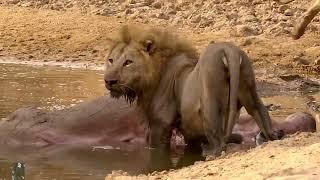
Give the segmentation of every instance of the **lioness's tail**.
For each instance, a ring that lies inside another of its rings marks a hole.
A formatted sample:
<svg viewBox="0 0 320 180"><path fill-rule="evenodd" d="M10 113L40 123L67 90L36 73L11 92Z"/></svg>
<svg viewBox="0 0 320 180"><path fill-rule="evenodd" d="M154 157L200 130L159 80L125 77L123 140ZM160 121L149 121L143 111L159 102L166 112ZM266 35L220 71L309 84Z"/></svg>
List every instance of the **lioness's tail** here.
<svg viewBox="0 0 320 180"><path fill-rule="evenodd" d="M240 56L239 50L232 47L229 47L225 49L227 61L229 72L230 81L229 84L229 110L226 133L227 137L231 135L233 127L235 123L235 119L237 115L238 111L238 97L239 85L240 67L242 59L241 54Z"/></svg>

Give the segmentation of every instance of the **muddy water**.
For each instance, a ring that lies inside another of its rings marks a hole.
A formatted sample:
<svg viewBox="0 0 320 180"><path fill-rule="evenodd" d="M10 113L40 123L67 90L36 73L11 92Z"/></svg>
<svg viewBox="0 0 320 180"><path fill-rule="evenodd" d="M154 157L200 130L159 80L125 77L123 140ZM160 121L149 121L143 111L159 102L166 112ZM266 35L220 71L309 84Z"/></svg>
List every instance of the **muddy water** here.
<svg viewBox="0 0 320 180"><path fill-rule="evenodd" d="M23 65L5 64L0 64L0 118L5 117L11 112L22 106L36 105L48 109L61 109L92 98L103 95L105 91L102 79L103 73L100 71L96 71L73 69L49 67L32 67ZM26 179L103 179L105 175L113 170L121 169L134 174L144 172L150 165L147 158L148 150L144 149L137 151L129 152L125 152L115 149L108 150L102 149L93 150L92 147L79 148L62 146L63 147L51 147L43 149L32 149L14 150L3 147L0 148L0 179L11 177L11 171L15 163L19 162L24 163L25 169ZM271 103L281 107L271 112L272 117L279 120L294 112L304 110L309 94L300 95L296 93L292 93L292 95L274 95L274 92L272 96L265 96L262 100L266 103ZM193 155L189 155L184 165L192 164L194 160L199 158ZM320 94L312 95L315 99L320 100ZM152 163L156 165L157 161ZM159 167L163 169L168 167Z"/></svg>
<svg viewBox="0 0 320 180"><path fill-rule="evenodd" d="M0 112L0 118L6 116L11 112L22 106L34 105L48 109L60 109L104 94L105 90L103 82L103 73L98 71L74 70L66 68L44 67L32 67L23 65L5 64L0 64L0 105L1 103Z"/></svg>

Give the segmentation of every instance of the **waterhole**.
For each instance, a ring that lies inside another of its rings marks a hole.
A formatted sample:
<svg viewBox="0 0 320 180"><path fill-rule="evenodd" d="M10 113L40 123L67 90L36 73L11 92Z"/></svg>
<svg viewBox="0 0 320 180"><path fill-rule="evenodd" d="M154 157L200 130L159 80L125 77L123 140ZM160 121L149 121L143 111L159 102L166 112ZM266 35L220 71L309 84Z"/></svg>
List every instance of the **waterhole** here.
<svg viewBox="0 0 320 180"><path fill-rule="evenodd" d="M7 149L6 147L1 147L0 152L0 179L10 179L12 174L14 163L24 163L26 179L62 179L66 180L77 179L104 179L105 175L109 173L113 170L123 170L132 174L143 173L149 168L150 164L148 161L149 150L144 148L138 151L125 151L120 149L84 147L79 148L62 146L53 146L45 148L26 148L18 150ZM106 92L103 82L103 71L86 70L52 67L33 67L24 65L8 64L0 64L0 118L4 118L20 107L27 106L35 106L50 110L62 109L105 94ZM266 104L272 103L276 108L269 112L274 119L283 119L288 115L295 112L304 110L307 100L311 96L319 100L319 93L291 93L282 93L274 92L271 94L263 94L263 100ZM200 158L191 153L183 165L189 165ZM170 167L158 167L160 171ZM158 162L151 162L156 166Z"/></svg>

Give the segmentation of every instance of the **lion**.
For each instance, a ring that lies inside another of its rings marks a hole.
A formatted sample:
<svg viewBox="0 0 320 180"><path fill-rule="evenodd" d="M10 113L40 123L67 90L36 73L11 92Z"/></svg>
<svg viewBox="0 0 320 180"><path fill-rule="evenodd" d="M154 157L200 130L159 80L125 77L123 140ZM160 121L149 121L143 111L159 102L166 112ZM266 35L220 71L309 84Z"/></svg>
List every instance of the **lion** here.
<svg viewBox="0 0 320 180"><path fill-rule="evenodd" d="M308 25L312 20L320 11L320 0L316 0L312 6L298 19L297 23L294 28L292 34L293 39L299 39L304 33Z"/></svg>
<svg viewBox="0 0 320 180"><path fill-rule="evenodd" d="M232 130L241 107L245 107L249 114L253 116L259 127L263 136L267 140L274 140L280 138L278 133L272 130L270 117L266 108L260 99L256 91L255 78L249 57L240 49L231 43L226 42L209 44L200 56L196 50L188 41L181 39L168 31L152 28L145 29L131 26L124 26L120 31L118 37L111 39L111 44L106 57L105 85L112 97L117 98L123 96L131 103L136 100L138 106L142 108L147 115L149 122L150 130L149 134L150 146L154 148L167 149L170 144L170 139L173 127L178 129L182 132L188 146L194 147L203 145L205 156L218 157L224 149L227 141L232 135Z"/></svg>

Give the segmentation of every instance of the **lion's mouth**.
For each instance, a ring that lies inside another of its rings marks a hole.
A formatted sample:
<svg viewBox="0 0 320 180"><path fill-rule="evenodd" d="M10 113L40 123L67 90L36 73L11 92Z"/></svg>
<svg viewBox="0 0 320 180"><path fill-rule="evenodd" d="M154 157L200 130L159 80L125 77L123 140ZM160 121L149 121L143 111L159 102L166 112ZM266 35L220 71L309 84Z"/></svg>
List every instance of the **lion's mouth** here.
<svg viewBox="0 0 320 180"><path fill-rule="evenodd" d="M127 86L123 86L119 85L121 86L113 87L108 88L110 92L111 97L116 98L120 98L122 95L129 103L133 103L135 100L137 96L136 97L136 92L130 88L126 87Z"/></svg>
<svg viewBox="0 0 320 180"><path fill-rule="evenodd" d="M116 98L118 98L122 96L123 94L124 93L119 90L115 88L109 88L110 93L111 97Z"/></svg>

